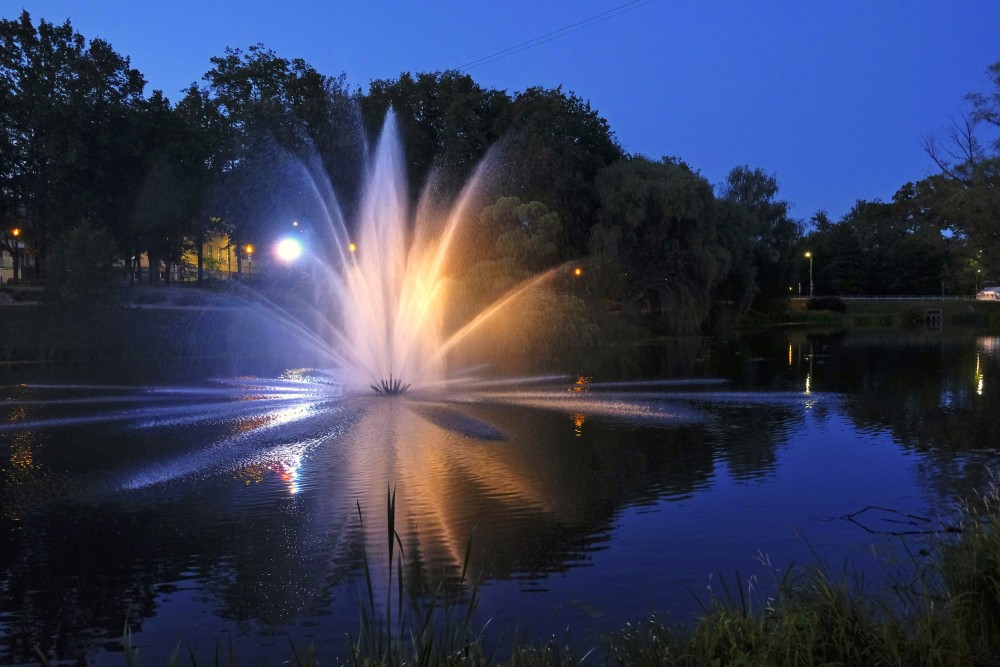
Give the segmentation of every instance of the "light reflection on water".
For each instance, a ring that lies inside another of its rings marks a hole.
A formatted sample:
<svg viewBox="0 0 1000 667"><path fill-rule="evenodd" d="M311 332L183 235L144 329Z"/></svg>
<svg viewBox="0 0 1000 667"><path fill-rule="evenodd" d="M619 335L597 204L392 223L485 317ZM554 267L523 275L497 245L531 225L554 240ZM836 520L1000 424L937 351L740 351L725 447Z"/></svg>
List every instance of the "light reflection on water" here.
<svg viewBox="0 0 1000 667"><path fill-rule="evenodd" d="M430 589L441 576L456 581L472 535L471 572L482 574L481 619L500 629L526 626L539 637L561 636L567 625L581 642L657 609L683 621L697 609L688 591L706 592L717 572L754 574L764 582L790 561L854 559L859 567L881 571L871 553L895 552L901 541L879 529L871 534L840 518L870 504L944 517L962 495L990 478L984 468L995 452L977 448L976 433L992 424L991 386L980 381L996 373L998 345L984 341L805 340L792 337L740 351L741 364L720 374L680 379L647 378L643 383L553 376L532 384L466 382L460 391L395 398L349 395L330 377L297 373L279 379L231 378L183 388L43 383L0 387L0 490L6 546L0 555L3 588L13 593L0 604L0 641L12 661L34 659L29 646L60 647L61 657L87 655L93 664L120 664L121 656L100 648L129 618L149 665L166 661L181 633L204 648L221 635L271 664L288 658L287 637L342 657L345 632L356 632L362 544L378 573L386 566L386 489L398 492L396 526L406 553L423 563L417 573ZM68 599L75 614L63 618Z"/></svg>

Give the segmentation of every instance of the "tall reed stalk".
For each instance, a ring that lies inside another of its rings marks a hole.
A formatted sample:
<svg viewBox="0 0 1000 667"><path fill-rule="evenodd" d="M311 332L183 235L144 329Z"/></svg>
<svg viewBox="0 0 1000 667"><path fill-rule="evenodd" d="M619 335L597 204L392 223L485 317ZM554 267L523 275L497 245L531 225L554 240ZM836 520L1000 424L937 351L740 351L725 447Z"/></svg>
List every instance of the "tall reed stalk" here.
<svg viewBox="0 0 1000 667"><path fill-rule="evenodd" d="M460 664L484 665L493 663L495 651L489 654L484 653L483 628L478 632L473 629L473 618L479 602L478 585L467 580L473 537L467 543L458 585L471 587L465 604L450 597L442 581L426 600L417 590L408 590L404 567L405 558L403 545L395 526L396 514L396 493L394 488L387 491L386 517L387 523L386 543L388 558L386 577L386 597L384 613L376 605L375 585L367 552L363 544L362 557L367 599L361 606L358 638L350 637L350 664L357 666L386 665L411 665L422 666ZM363 523L363 514L358 504L359 520ZM395 626L392 620L395 606Z"/></svg>

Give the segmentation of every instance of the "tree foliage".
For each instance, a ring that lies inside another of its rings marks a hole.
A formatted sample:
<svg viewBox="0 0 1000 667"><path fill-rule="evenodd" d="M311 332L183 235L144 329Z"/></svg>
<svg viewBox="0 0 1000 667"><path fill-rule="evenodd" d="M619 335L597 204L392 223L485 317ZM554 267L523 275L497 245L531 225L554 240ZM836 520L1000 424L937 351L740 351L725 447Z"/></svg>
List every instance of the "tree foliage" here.
<svg viewBox="0 0 1000 667"><path fill-rule="evenodd" d="M394 110L402 136L409 169L408 175L415 193L434 175L434 185L446 196L457 193L475 166L490 148L504 135L509 125L510 99L504 92L482 88L469 75L447 70L447 72L412 74L404 73L394 80L379 79L372 82L367 95L362 97L361 106L366 126L377 132L390 108Z"/></svg>
<svg viewBox="0 0 1000 667"><path fill-rule="evenodd" d="M506 162L513 189L523 198L541 201L561 213L564 223L561 243L564 259L580 254L586 249L599 203L595 180L601 171L625 155L606 120L583 99L560 88L552 89L532 87L514 97L510 114L510 137L506 150Z"/></svg>
<svg viewBox="0 0 1000 667"><path fill-rule="evenodd" d="M598 259L600 277L608 294L620 300L626 314L640 309L653 318L667 317L670 330L695 331L707 317L716 286L728 270L728 255L719 242L714 198L710 184L683 162L667 159L656 162L640 157L619 161L602 171L595 184L599 201L598 220L591 233L591 250Z"/></svg>
<svg viewBox="0 0 1000 667"><path fill-rule="evenodd" d="M793 280L798 259L797 247L801 234L800 224L789 216L789 203L778 198L779 187L776 177L756 168L741 166L731 170L722 189L722 198L737 206L746 216L747 222L745 228L753 248L754 282L756 291L765 299L785 298L789 286Z"/></svg>
<svg viewBox="0 0 1000 667"><path fill-rule="evenodd" d="M144 80L138 71L130 67L129 59L116 53L106 41L95 39L88 42L66 22L60 25L40 21L36 28L26 10L16 20L0 20L0 124L5 130L0 137L2 161L0 168L0 209L5 225L22 224L29 253L36 259L36 273L41 271L40 261L48 255L52 239L83 219L104 220L108 229L119 229L125 225L144 147L136 140Z"/></svg>
<svg viewBox="0 0 1000 667"><path fill-rule="evenodd" d="M817 221L803 246L812 250L816 261L816 287L819 294L968 294L987 282L1000 282L1000 121L1000 62L988 68L993 89L989 92L968 94L969 111L953 123L944 135L925 138L924 147L940 172L914 183L903 184L890 202L859 200L847 215L834 224L825 219Z"/></svg>
<svg viewBox="0 0 1000 667"><path fill-rule="evenodd" d="M471 227L485 233L455 265L457 288L468 292L470 309L532 275L586 256L586 280L554 283L547 298L595 299L664 331L697 331L720 309L781 308L809 277L804 251L811 251L817 295L965 292L1000 275L1000 62L989 67L989 89L967 95L968 111L941 137L927 138L924 147L941 172L901 187L890 202L860 201L839 221L817 211L806 234L780 192L777 176L757 167L738 166L715 188L681 159L626 156L607 121L584 99L561 88L532 87L516 93L486 88L462 72L404 73L351 91L344 75L328 77L300 59L288 59L261 45L226 49L174 105L158 90L144 97L144 77L102 39L86 40L67 23L34 22L26 12L0 25L0 205L7 246L15 225L39 276L58 236L83 222L105 231L122 261L145 254L153 265L178 263L185 252L200 249L209 233L225 233L235 247L263 246L297 219L312 226L313 241L328 242L320 230L333 209L331 190L349 221L358 202L371 144L391 108L400 131L412 194L419 216L455 199L486 155L490 187L482 190ZM237 252L238 271L247 257Z"/></svg>
<svg viewBox="0 0 1000 667"><path fill-rule="evenodd" d="M47 273L47 298L58 304L74 306L100 300L122 274L117 267L117 249L114 239L106 230L84 221L65 231L56 239L52 262Z"/></svg>

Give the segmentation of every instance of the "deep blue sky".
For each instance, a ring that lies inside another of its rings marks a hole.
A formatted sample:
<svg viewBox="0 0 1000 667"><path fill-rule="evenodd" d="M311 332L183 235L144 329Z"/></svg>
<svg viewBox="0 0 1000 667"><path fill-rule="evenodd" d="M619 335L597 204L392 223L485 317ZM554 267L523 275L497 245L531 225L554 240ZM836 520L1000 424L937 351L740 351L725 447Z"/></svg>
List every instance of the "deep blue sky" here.
<svg viewBox="0 0 1000 667"><path fill-rule="evenodd" d="M775 174L795 216L806 220L820 207L837 220L860 198L889 200L900 185L934 172L920 142L930 132L941 132L965 109L964 94L988 89L986 66L1000 60L1000 3L995 0L878 0L734 2L656 0L554 40L468 70L481 85L516 92L535 85L564 87L588 101L607 119L626 150L652 157L679 156L717 184L734 165L747 164ZM533 0L420 2L283 0L6 0L0 15L13 19L23 7L36 19L71 23L84 37L106 39L149 79L148 92L159 87L175 102L180 90L210 69L209 59L230 46L244 48L259 41L286 58L300 57L326 75L346 74L352 87L405 72L437 71L456 67L623 5L628 0Z"/></svg>

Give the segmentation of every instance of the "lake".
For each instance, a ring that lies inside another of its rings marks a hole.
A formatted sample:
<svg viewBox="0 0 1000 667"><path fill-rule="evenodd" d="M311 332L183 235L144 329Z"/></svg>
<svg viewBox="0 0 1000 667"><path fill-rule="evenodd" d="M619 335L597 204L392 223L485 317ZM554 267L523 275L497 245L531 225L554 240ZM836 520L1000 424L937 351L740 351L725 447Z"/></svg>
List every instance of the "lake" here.
<svg viewBox="0 0 1000 667"><path fill-rule="evenodd" d="M177 644L209 661L218 643L257 663L277 664L312 643L327 663L343 658L365 596L364 557L372 564L378 601L386 596L386 493L397 493L395 524L413 586L430 592L442 581L461 598L463 562L480 585L477 623L540 641L553 637L584 650L601 645L601 636L655 611L680 624L689 623L724 579L763 596L790 563L826 563L837 572L845 562L876 580L895 564L929 550L964 499L989 483L997 462L996 416L1000 413L1000 337L948 331L883 331L829 335L782 331L730 339L670 339L651 346L614 348L567 374L473 382L443 394L351 395L325 372L250 368L238 377L192 363L181 373L136 381L135 374L111 368L0 366L0 664L34 663L36 645L53 660L69 664L122 665L121 631L127 622L145 665L165 664Z"/></svg>

